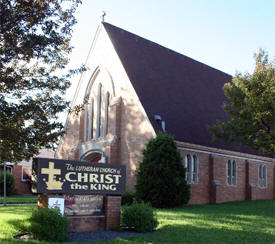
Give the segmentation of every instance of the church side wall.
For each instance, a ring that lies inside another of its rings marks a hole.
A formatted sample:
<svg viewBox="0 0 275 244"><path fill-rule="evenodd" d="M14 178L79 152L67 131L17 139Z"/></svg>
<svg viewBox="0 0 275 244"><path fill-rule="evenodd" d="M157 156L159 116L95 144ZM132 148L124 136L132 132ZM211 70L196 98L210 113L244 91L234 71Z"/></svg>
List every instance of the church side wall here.
<svg viewBox="0 0 275 244"><path fill-rule="evenodd" d="M180 149L181 154L184 162L186 155L195 155L198 159L198 183L190 183L191 189L191 194L189 204L196 204L219 203L233 201L264 199L275 199L275 164L270 162L244 159L240 157L235 157L225 156L209 152L205 153L198 150L186 150ZM236 162L236 184L229 185L227 181L228 174L227 161ZM259 169L260 165L265 165L267 169L267 182L266 187L261 187L259 184Z"/></svg>

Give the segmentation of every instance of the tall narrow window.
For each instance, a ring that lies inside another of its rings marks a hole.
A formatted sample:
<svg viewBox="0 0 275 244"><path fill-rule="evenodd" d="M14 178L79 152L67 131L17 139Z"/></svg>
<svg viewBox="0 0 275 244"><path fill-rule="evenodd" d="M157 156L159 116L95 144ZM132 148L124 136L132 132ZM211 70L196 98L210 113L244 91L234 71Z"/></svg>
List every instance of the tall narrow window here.
<svg viewBox="0 0 275 244"><path fill-rule="evenodd" d="M191 174L191 156L189 154L185 157L185 161L186 175L186 179L189 184L191 181L191 176L190 178Z"/></svg>
<svg viewBox="0 0 275 244"><path fill-rule="evenodd" d="M237 170L236 166L237 168L236 163L237 162L233 161L232 166L232 184L235 185L237 184L237 179L236 174Z"/></svg>
<svg viewBox="0 0 275 244"><path fill-rule="evenodd" d="M93 139L93 128L94 112L94 101L93 97L90 101L89 106L89 119L88 134L90 139Z"/></svg>
<svg viewBox="0 0 275 244"><path fill-rule="evenodd" d="M185 161L186 175L186 179L189 184L194 183L198 183L198 159L196 155L190 156L192 155L187 154L185 157Z"/></svg>
<svg viewBox="0 0 275 244"><path fill-rule="evenodd" d="M97 123L96 136L97 138L101 136L101 112L102 96L102 86L100 83L98 87L97 102Z"/></svg>
<svg viewBox="0 0 275 244"><path fill-rule="evenodd" d="M266 165L260 165L259 168L259 186L262 187L266 187L267 183L267 172Z"/></svg>
<svg viewBox="0 0 275 244"><path fill-rule="evenodd" d="M192 170L193 168L192 173L192 181L193 183L197 183L198 181L198 167L197 156L195 155L193 155L192 166Z"/></svg>
<svg viewBox="0 0 275 244"><path fill-rule="evenodd" d="M237 166L235 161L228 160L226 165L227 171L227 184L231 186L236 185L237 185Z"/></svg>
<svg viewBox="0 0 275 244"><path fill-rule="evenodd" d="M110 96L109 92L107 92L105 98L105 113L104 128L104 135L105 137L108 133L108 118L109 102Z"/></svg>
<svg viewBox="0 0 275 244"><path fill-rule="evenodd" d="M88 115L88 106L89 105L85 104L84 111L84 126L83 135L84 133L83 137L84 141L87 141L88 139L87 131L88 125L88 120L89 122Z"/></svg>

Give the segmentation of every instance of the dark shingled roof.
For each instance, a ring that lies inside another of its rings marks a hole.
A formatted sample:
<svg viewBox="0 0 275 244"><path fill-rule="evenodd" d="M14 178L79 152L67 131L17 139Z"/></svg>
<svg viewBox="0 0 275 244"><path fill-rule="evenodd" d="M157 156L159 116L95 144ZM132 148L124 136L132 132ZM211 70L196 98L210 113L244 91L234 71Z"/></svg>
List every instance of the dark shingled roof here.
<svg viewBox="0 0 275 244"><path fill-rule="evenodd" d="M225 73L169 49L124 30L107 23L103 23L106 30L122 63L133 86L156 132L162 129L154 119L154 115L160 115L166 124L166 131L174 136L176 140L200 145L255 154L259 154L246 147L241 147L236 144L228 145L221 141L212 142L211 135L207 128L208 125L213 125L217 119L221 120L225 120L226 116L222 108L223 103L226 99L222 89L224 83L231 81L232 77Z"/></svg>

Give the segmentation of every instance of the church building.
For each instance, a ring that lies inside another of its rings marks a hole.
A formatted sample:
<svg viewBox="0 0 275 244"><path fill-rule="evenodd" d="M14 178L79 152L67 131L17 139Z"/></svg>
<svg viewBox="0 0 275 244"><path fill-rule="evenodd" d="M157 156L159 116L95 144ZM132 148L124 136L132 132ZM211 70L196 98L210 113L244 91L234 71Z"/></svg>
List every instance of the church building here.
<svg viewBox="0 0 275 244"><path fill-rule="evenodd" d="M135 178L135 172L142 158L142 151L146 143L160 131L166 132L175 138L186 168L187 181L191 186L191 196L189 204L217 203L231 201L262 199L270 199L275 198L275 162L274 157L266 156L238 144L228 145L221 141L212 142L212 136L207 127L215 124L216 120L225 120L226 116L221 106L226 100L222 89L224 84L231 81L232 77L225 73L113 25L102 21L97 30L82 74L72 102L72 108L83 103L85 107L78 113L69 113L65 126L66 131L59 144L56 157L62 159L71 159L122 165L126 165L126 188L134 192Z"/></svg>

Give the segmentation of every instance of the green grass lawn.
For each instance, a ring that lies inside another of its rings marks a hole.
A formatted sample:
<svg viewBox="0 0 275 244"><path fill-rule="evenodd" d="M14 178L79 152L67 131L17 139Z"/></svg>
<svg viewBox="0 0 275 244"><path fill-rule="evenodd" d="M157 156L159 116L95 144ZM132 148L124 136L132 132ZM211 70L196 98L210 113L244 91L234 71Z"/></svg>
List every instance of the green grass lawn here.
<svg viewBox="0 0 275 244"><path fill-rule="evenodd" d="M37 203L37 196L35 195L13 195L11 196L7 196L7 204L22 203ZM0 204L3 204L4 200L3 196L0 196Z"/></svg>
<svg viewBox="0 0 275 244"><path fill-rule="evenodd" d="M209 243L247 243L251 244L256 243L275 243L275 200L263 200L259 201L249 201L219 204L215 205L187 206L183 208L169 209L157 209L156 212L159 222L159 230L147 235L98 243L107 243L111 244L116 243L126 244L133 243ZM13 235L27 228L28 224L27 218L30 216L31 212L37 206L9 206L5 207L0 207L0 243L39 243L36 241L26 242L13 240ZM98 242L89 242L93 244Z"/></svg>

